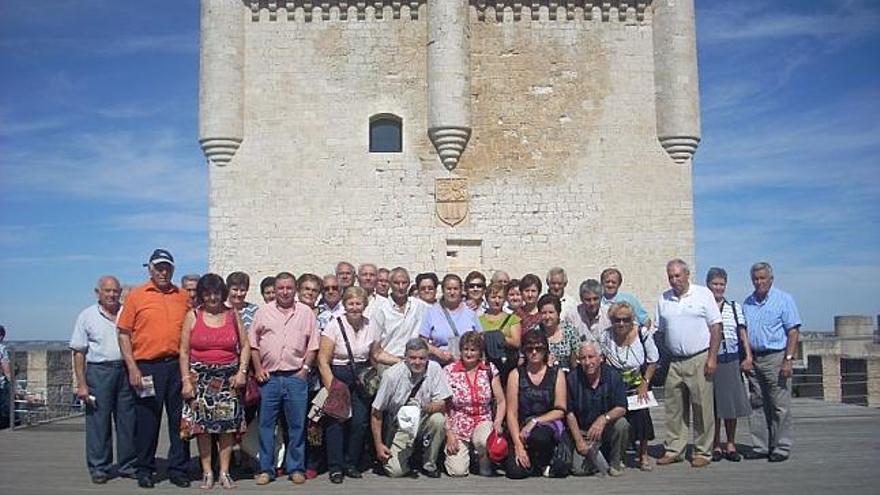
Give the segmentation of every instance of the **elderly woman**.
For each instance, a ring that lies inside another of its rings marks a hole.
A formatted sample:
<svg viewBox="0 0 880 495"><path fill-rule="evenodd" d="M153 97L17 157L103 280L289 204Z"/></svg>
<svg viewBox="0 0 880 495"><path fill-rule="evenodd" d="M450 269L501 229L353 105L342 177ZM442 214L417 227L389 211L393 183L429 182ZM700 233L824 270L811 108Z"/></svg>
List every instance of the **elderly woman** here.
<svg viewBox="0 0 880 495"><path fill-rule="evenodd" d="M489 287L486 295L487 311L479 317L484 333L487 357L490 362L495 365L501 375L501 383L505 384L509 372L518 365L521 334L521 322L517 315L503 312L505 287L501 282L494 282Z"/></svg>
<svg viewBox="0 0 880 495"><path fill-rule="evenodd" d="M519 283L519 288L522 298L523 304L515 313L519 316L522 321L522 328L527 331L541 323L541 317L537 302L542 290L542 283L540 278L536 275L530 273L524 276Z"/></svg>
<svg viewBox="0 0 880 495"><path fill-rule="evenodd" d="M315 274L311 273L304 273L298 277L296 282L297 292L297 297L298 301L306 305L315 313L316 317L320 313L319 306L319 299L321 295L323 287L323 282L322 278Z"/></svg>
<svg viewBox="0 0 880 495"><path fill-rule="evenodd" d="M447 274L443 279L441 286L442 292L442 299L429 308L422 321L420 336L428 342L430 355L442 365L448 364L457 358L458 348L458 341L463 334L468 331L483 331L476 314L463 302L462 293L462 281L456 274Z"/></svg>
<svg viewBox="0 0 880 495"><path fill-rule="evenodd" d="M619 302L611 305L608 311L612 326L604 331L599 340L608 364L619 371L630 395L636 394L640 401L647 401L650 382L656 370L659 353L649 329L640 326L635 319L634 310L627 302ZM626 419L631 428L631 439L639 442L637 463L641 470L648 471L653 469L647 452L649 441L654 439L653 423L648 408L634 410L629 410L626 414Z"/></svg>
<svg viewBox="0 0 880 495"><path fill-rule="evenodd" d="M724 297L727 283L727 273L723 268L711 267L707 273L706 284L712 292L721 313L723 330L717 362L717 369L713 379L715 400L715 411L716 423L712 459L717 462L724 458L734 462L740 462L743 456L737 452L735 438L737 418L750 416L751 411L750 404L741 376L741 372L749 372L753 369L752 356L746 322L741 306L734 301L729 301ZM725 426L727 442L722 450L720 439L721 420Z"/></svg>
<svg viewBox="0 0 880 495"><path fill-rule="evenodd" d="M437 299L437 294L436 289L439 284L439 280L436 274L432 272L418 274L415 279L415 285L417 288L417 294L420 299L428 304L432 305L436 303Z"/></svg>
<svg viewBox="0 0 880 495"><path fill-rule="evenodd" d="M505 295L506 297L506 310L515 314L518 312L523 305L522 295L519 288L519 279L512 279L505 285L506 289Z"/></svg>
<svg viewBox="0 0 880 495"><path fill-rule="evenodd" d="M182 382L182 395L185 400L181 433L197 438L200 461L203 472L202 489L211 489L214 484L212 465L212 434L219 434L219 444L220 470L218 480L224 488L235 488L229 469L235 435L245 429L243 409L240 400L240 389L245 386L250 354L250 346L244 326L238 315L224 304L228 296L227 286L219 275L209 273L199 279L196 290L197 309L188 313L182 327L180 350L180 370Z"/></svg>
<svg viewBox="0 0 880 495"><path fill-rule="evenodd" d="M548 341L549 349L549 365L560 367L563 371L567 372L577 364L577 354L580 338L577 329L567 321L562 321L560 317L561 309L561 301L556 295L546 294L539 299L537 306L541 319L541 326Z"/></svg>
<svg viewBox="0 0 880 495"><path fill-rule="evenodd" d="M581 304L578 305L574 314L569 313L570 321L578 330L580 336L586 340L594 340L599 341L607 328L611 325L608 315L608 307L601 304L603 289L601 284L596 279L587 279L580 284L579 293Z"/></svg>
<svg viewBox="0 0 880 495"><path fill-rule="evenodd" d="M364 438L369 427L370 399L356 381L356 374L369 364L370 349L379 338L378 331L363 314L367 301L367 292L362 288L353 286L346 289L343 294L344 316L337 317L329 322L322 335L318 357L321 382L329 390L334 380L339 380L349 388L351 399L351 418L345 422L326 416L326 446L330 482L337 484L342 483L345 477L362 478L358 468L364 447Z"/></svg>
<svg viewBox="0 0 880 495"><path fill-rule="evenodd" d="M460 342L461 358L445 367L444 374L452 393L451 397L447 399L446 444L446 455L445 465L447 473L451 476L467 476L470 468L470 451L474 450L478 460L480 474L486 476L494 474L487 452L487 440L493 430L500 435L506 410L505 399L497 369L491 364L483 363L483 336L479 333L471 331L464 333ZM493 419L493 401L495 408Z"/></svg>
<svg viewBox="0 0 880 495"><path fill-rule="evenodd" d="M559 369L548 365L549 353L547 338L542 330L533 329L524 333L522 347L527 362L511 372L508 378L506 397L507 401L507 423L514 448L509 451L506 473L508 478L520 479L532 476L549 475L555 446L560 441L563 430L562 420L566 412L567 402L565 376Z"/></svg>
<svg viewBox="0 0 880 495"><path fill-rule="evenodd" d="M465 276L464 286L466 293L466 305L479 316L485 311L485 304L484 297L486 289L486 278L480 271L472 271Z"/></svg>
<svg viewBox="0 0 880 495"><path fill-rule="evenodd" d="M227 301L227 305L236 311L244 325L245 329L249 328L254 318L258 305L247 302L245 299L249 290L249 277L245 272L235 271L226 276L226 283L229 293Z"/></svg>

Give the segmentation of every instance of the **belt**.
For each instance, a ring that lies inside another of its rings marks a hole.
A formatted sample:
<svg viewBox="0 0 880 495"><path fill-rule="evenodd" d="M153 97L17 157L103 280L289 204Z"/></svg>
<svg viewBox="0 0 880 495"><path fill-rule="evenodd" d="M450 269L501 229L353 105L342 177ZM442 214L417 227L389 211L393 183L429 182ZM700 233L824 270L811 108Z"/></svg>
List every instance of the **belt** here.
<svg viewBox="0 0 880 495"><path fill-rule="evenodd" d="M700 355L707 352L708 348L693 354L684 356L671 356L670 359L672 361L683 361Z"/></svg>
<svg viewBox="0 0 880 495"><path fill-rule="evenodd" d="M164 363L176 361L180 358L176 355L173 356L168 356L157 358L151 359L137 360L136 362L139 364L155 364Z"/></svg>
<svg viewBox="0 0 880 495"><path fill-rule="evenodd" d="M766 356L772 354L780 353L785 351L785 349L774 350L772 349L766 349L768 350L764 350L756 351L758 350L753 350L753 354L757 356Z"/></svg>
<svg viewBox="0 0 880 495"><path fill-rule="evenodd" d="M112 360L114 361L94 362L87 362L88 367L89 366L114 367L120 368L124 366L124 361L120 360Z"/></svg>
<svg viewBox="0 0 880 495"><path fill-rule="evenodd" d="M295 370L283 370L275 371L268 373L272 376L282 376L284 377L293 376L301 371L302 368Z"/></svg>

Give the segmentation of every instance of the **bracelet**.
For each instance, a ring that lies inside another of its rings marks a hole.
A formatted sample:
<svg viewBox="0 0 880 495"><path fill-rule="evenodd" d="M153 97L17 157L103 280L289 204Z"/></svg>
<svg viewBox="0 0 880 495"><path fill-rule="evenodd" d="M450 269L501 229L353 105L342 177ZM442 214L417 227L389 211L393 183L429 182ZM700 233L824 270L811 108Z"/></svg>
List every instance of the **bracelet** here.
<svg viewBox="0 0 880 495"><path fill-rule="evenodd" d="M304 369L308 372L312 371L311 370L311 367L307 364L303 364L302 367L302 369Z"/></svg>

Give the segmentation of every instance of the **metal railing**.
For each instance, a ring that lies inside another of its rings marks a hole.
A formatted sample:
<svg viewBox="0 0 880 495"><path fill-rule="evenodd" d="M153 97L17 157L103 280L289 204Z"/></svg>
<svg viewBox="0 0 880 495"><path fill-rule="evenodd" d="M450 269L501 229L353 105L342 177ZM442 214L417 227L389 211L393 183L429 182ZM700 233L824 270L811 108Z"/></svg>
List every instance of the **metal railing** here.
<svg viewBox="0 0 880 495"><path fill-rule="evenodd" d="M75 395L73 386L70 384L52 385L44 387L28 387L27 380L16 380L8 383L4 390L9 406L7 411L8 425L12 429L47 423L79 416L84 414L83 404Z"/></svg>

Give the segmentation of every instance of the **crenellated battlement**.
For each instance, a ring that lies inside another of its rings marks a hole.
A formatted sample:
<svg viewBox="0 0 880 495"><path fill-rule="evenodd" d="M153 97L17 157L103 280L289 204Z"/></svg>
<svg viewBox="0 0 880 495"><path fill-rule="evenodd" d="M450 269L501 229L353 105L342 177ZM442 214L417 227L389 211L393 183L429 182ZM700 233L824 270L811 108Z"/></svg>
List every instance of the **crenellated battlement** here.
<svg viewBox="0 0 880 495"><path fill-rule="evenodd" d="M468 0L479 21L488 22L553 21L569 21L578 20L631 23L644 21L646 12L652 0L608 0L602 1L578 0ZM269 0L244 0L251 12L251 20L255 22L263 20L276 21L281 17L289 21L311 22L318 19L325 21L377 20L402 18L417 20L426 0Z"/></svg>

